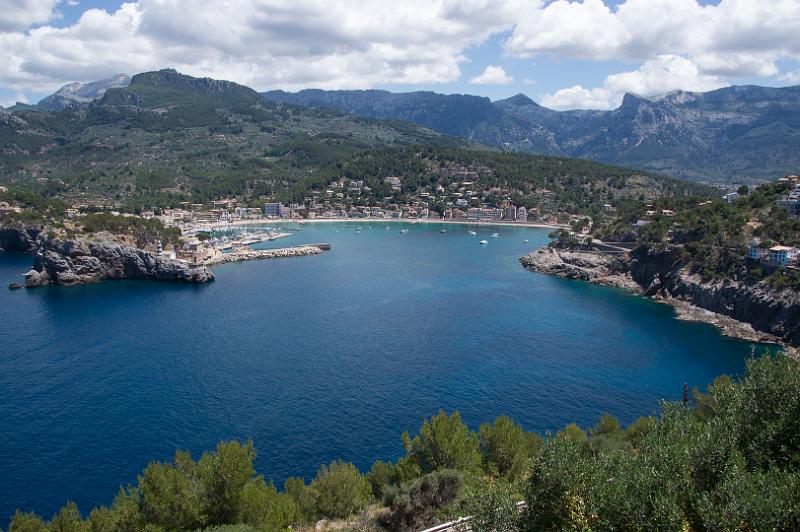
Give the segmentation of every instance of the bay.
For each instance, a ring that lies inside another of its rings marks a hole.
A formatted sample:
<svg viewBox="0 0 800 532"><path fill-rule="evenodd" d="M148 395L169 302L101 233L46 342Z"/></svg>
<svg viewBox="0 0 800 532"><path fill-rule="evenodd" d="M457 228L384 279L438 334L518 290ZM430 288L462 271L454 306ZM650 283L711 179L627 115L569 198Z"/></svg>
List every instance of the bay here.
<svg viewBox="0 0 800 532"><path fill-rule="evenodd" d="M83 511L111 502L120 485L131 483L150 460L169 460L177 449L189 449L195 457L227 438L252 439L258 452L256 469L280 486L289 475L312 477L319 465L339 458L355 462L365 472L375 459L395 459L402 454L400 433L416 431L423 419L441 410L459 411L472 428L505 413L528 429L546 433L573 421L588 427L605 411L627 423L658 411L659 400L680 398L684 382L702 389L718 374L738 374L755 346L723 337L712 326L676 320L671 308L614 289L551 278L523 270L517 259L547 241L548 230L517 227L481 227L474 236L465 225L366 223L306 223L299 232L261 247L330 242L333 249L317 256L230 264L215 268L216 282L205 286L136 282L112 282L80 287L0 292L0 526L19 508L49 516L68 500L75 500ZM0 254L0 280L8 284L31 266L29 255Z"/></svg>

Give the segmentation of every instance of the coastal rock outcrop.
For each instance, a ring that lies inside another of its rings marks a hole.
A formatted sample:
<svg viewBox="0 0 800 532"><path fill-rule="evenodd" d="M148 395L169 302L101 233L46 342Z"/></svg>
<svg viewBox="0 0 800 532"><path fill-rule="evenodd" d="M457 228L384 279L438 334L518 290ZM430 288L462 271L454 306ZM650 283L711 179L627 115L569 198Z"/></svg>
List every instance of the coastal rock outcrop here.
<svg viewBox="0 0 800 532"><path fill-rule="evenodd" d="M631 253L627 260L627 269L639 286L648 287L646 294L653 297L678 300L690 303L695 306L751 325L753 329L779 338L794 346L800 346L800 293L790 289L776 289L766 282L754 282L748 283L731 279L709 281L694 273L685 265L677 248L653 249L647 246L640 246Z"/></svg>
<svg viewBox="0 0 800 532"><path fill-rule="evenodd" d="M194 266L164 257L158 257L146 251L108 239L63 239L41 235L38 241L33 267L26 275L26 287L34 287L46 285L61 285L65 286L92 283L107 280L148 280L195 283L206 283L214 280L213 274L206 266Z"/></svg>
<svg viewBox="0 0 800 532"><path fill-rule="evenodd" d="M14 224L8 225L0 226L0 252L4 251L11 252L31 252L35 251L37 244L37 240L43 229L43 226L38 224Z"/></svg>
<svg viewBox="0 0 800 532"><path fill-rule="evenodd" d="M626 288L674 306L681 318L707 322L716 325L727 335L755 341L782 342L795 347L800 346L800 294L790 289L777 289L765 282L748 283L731 280L706 280L691 271L679 249L675 247L656 249L641 244L629 254L613 255L588 251L558 250L551 248L540 248L519 260L529 270L565 278L585 280L592 283Z"/></svg>
<svg viewBox="0 0 800 532"><path fill-rule="evenodd" d="M544 247L529 254L520 259L523 266L530 270L563 278L582 280L597 284L613 286L635 290L639 290L639 286L632 280L623 261L616 256L585 251L566 250Z"/></svg>

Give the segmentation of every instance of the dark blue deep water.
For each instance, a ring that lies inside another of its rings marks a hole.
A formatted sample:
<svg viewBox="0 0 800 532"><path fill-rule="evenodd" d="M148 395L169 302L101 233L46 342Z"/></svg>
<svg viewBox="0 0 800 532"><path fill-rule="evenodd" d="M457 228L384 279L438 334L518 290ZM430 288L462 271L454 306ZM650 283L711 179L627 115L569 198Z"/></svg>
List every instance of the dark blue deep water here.
<svg viewBox="0 0 800 532"><path fill-rule="evenodd" d="M375 459L396 459L402 452L400 433L417 430L422 420L440 410L458 410L472 427L506 413L530 430L545 432L575 421L586 427L607 410L626 422L657 411L659 399L680 397L684 381L702 388L719 374L741 372L752 345L723 338L711 326L675 320L671 308L618 291L526 272L516 259L547 241L547 229L483 228L474 237L462 226L410 225L403 235L398 224L365 223L359 236L353 224L309 224L292 237L271 243L276 247L307 242L332 242L333 250L318 256L234 264L216 268L217 282L203 287L140 282L113 282L83 287L0 292L0 527L18 507L50 516L67 500L75 500L83 511L111 502L121 484L132 482L150 460L169 460L177 447L196 455L226 438L253 439L258 451L257 470L280 485L288 475L313 476L318 465L337 458L352 460L365 471ZM0 255L0 282L9 283L30 267L30 255Z"/></svg>

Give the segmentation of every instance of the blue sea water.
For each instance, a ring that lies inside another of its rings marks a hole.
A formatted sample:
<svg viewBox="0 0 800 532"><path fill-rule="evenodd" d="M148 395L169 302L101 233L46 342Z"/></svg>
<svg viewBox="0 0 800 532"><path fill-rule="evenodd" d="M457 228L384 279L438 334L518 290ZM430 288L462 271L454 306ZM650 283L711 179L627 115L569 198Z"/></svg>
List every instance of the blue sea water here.
<svg viewBox="0 0 800 532"><path fill-rule="evenodd" d="M81 287L0 292L0 527L19 508L50 516L67 500L75 500L83 511L111 502L120 485L132 482L149 461L170 459L176 449L188 449L196 456L226 438L253 439L258 452L257 470L280 485L288 475L312 477L319 465L341 457L366 470L375 459L396 459L402 452L400 433L417 430L422 420L440 410L459 411L472 428L503 414L542 434L574 421L589 427L605 411L627 423L657 411L661 399L678 399L685 383L703 388L717 375L741 373L752 345L722 337L712 326L675 320L671 308L617 290L530 273L519 265L518 258L547 241L547 230L509 227L483 228L473 237L465 226L413 225L363 223L360 235L353 223L308 224L291 237L269 243L270 248L314 242L332 242L333 249L318 256L230 264L216 268L216 283L198 286L137 282L113 282ZM30 255L0 255L0 282L9 283L30 267Z"/></svg>

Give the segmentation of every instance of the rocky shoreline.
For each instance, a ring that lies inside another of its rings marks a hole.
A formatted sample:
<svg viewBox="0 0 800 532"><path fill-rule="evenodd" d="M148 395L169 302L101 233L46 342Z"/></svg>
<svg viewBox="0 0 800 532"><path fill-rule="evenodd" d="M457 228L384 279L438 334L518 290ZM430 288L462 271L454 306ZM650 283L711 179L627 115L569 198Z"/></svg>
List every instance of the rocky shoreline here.
<svg viewBox="0 0 800 532"><path fill-rule="evenodd" d="M780 344L791 354L797 357L800 344L800 295L784 291L776 291L764 286L745 286L730 282L705 282L688 272L679 259L670 250L656 251L641 245L629 254L613 255L592 251L555 249L547 247L536 250L521 258L520 262L528 270L564 278L581 280L595 284L626 289L673 307L679 319L708 323L718 327L723 335L754 342Z"/></svg>
<svg viewBox="0 0 800 532"><path fill-rule="evenodd" d="M4 251L11 252L35 252L37 245L37 241L44 228L41 224L16 224L7 226L0 226L0 252Z"/></svg>
<svg viewBox="0 0 800 532"><path fill-rule="evenodd" d="M49 285L66 286L87 284L109 280L147 280L192 283L206 283L214 280L213 274L206 266L194 266L164 257L160 257L148 252L115 240L112 235L102 234L90 238L63 239L42 234L38 237L33 267L25 275L25 287L30 288Z"/></svg>
<svg viewBox="0 0 800 532"><path fill-rule="evenodd" d="M9 289L31 288L49 285L62 286L82 285L109 280L146 280L188 283L208 283L215 279L210 267L228 263L261 259L297 257L320 254L327 247L323 244L274 249L256 250L249 249L223 254L200 264L188 263L153 254L136 247L130 239L124 236L107 233L67 237L60 233L46 231L42 225L15 225L0 227L0 251L31 252L35 255L33 265L25 275L25 284L11 282Z"/></svg>

